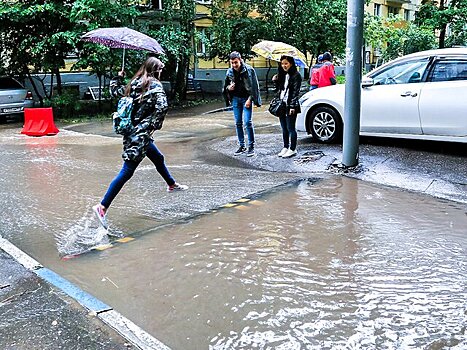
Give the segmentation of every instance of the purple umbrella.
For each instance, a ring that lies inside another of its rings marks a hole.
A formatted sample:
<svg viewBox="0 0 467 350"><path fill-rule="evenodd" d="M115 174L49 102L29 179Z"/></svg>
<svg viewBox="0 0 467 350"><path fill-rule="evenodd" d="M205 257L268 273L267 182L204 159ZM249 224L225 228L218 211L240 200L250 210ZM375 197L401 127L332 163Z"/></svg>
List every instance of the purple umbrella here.
<svg viewBox="0 0 467 350"><path fill-rule="evenodd" d="M142 33L126 27L119 27L117 28L102 28L91 31L85 34L81 38L81 40L89 42L98 43L111 48L123 48L123 70L124 65L125 49L146 50L158 54L164 54L165 52L159 43L154 39Z"/></svg>

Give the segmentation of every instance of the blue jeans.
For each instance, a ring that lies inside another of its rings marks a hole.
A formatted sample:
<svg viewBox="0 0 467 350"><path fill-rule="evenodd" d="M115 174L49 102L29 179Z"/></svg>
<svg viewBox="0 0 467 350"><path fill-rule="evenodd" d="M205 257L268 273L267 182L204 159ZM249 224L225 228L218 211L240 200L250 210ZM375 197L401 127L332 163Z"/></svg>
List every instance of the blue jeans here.
<svg viewBox="0 0 467 350"><path fill-rule="evenodd" d="M140 162L125 160L122 168L118 174L111 183L101 203L105 208L109 208L112 202L124 185L133 175ZM174 184L175 181L170 174L165 164L163 155L157 148L151 140L148 146L146 153L146 155L152 162L155 166L157 171L163 178L169 186Z"/></svg>
<svg viewBox="0 0 467 350"><path fill-rule="evenodd" d="M245 146L245 141L243 125L244 123L248 139L248 146L250 147L254 146L255 141L254 138L254 130L252 120L252 112L253 102L249 108L245 108L245 104L248 98L242 98L233 96L232 104L237 135L240 146Z"/></svg>
<svg viewBox="0 0 467 350"><path fill-rule="evenodd" d="M289 115L288 114L279 117L280 123L282 130L284 148L289 148L292 150L296 150L297 142L297 134L295 125L296 123L297 114Z"/></svg>

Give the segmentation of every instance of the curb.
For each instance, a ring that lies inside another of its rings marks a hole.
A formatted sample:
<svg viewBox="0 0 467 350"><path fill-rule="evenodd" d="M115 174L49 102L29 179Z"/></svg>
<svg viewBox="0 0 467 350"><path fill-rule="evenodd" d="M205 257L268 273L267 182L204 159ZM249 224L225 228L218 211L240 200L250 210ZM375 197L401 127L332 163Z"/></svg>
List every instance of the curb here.
<svg viewBox="0 0 467 350"><path fill-rule="evenodd" d="M137 348L145 350L169 350L171 349L157 339L153 337L131 321L101 301L90 294L84 291L69 281L49 269L44 267L38 262L4 238L0 237L0 248L12 257L19 263L27 269L33 272L45 281L51 284L79 303L106 324L115 330L129 342Z"/></svg>
<svg viewBox="0 0 467 350"><path fill-rule="evenodd" d="M208 111L201 114L203 115L213 114L215 113L231 111L233 110L233 107L231 106L227 107L217 109L210 111Z"/></svg>

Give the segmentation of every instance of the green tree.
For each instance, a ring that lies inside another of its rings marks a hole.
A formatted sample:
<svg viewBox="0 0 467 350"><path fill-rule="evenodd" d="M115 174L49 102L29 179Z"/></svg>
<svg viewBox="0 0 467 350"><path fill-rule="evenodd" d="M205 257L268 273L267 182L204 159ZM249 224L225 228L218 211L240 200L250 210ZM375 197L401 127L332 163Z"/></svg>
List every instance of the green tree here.
<svg viewBox="0 0 467 350"><path fill-rule="evenodd" d="M347 9L345 0L336 0L332 1L318 0L290 0L283 2L278 2L282 8L282 18L278 32L278 38L283 38L288 43L298 48L305 53L310 53L314 56L325 51L329 51L336 55L344 53L345 48L346 28L346 14Z"/></svg>
<svg viewBox="0 0 467 350"><path fill-rule="evenodd" d="M194 42L196 13L196 4L194 0L166 0L164 3L164 9L150 21L146 21L140 24L143 28L163 46L166 52L161 58L166 64L165 74L170 74L169 79L174 82L173 90L174 94L173 98L178 102L185 99L187 89L186 82L191 58L194 53Z"/></svg>
<svg viewBox="0 0 467 350"><path fill-rule="evenodd" d="M6 0L0 3L0 33L2 39L0 43L0 56L5 73L12 75L28 76L31 80L36 93L42 101L43 97L39 92L31 76L32 73L49 72L56 78L58 94L62 92L60 69L65 67L65 59L69 53L79 52L79 60L74 68L82 68L91 67L100 79L108 67L113 65L117 60L116 53L107 48L98 45L86 44L80 41L80 36L89 30L106 26L120 26L130 22L138 14L130 0L19 0Z"/></svg>
<svg viewBox="0 0 467 350"><path fill-rule="evenodd" d="M439 35L438 47L442 48L446 46L459 45L467 45L467 35L466 31L467 25L467 0L423 0L418 12L416 14L415 23L421 26L430 27L437 31Z"/></svg>
<svg viewBox="0 0 467 350"><path fill-rule="evenodd" d="M376 16L366 15L365 20L365 26L364 35L366 43L381 51L383 60L390 60L400 56L424 50L433 49L436 45L436 39L431 27L420 27L411 22L406 22L399 16L390 16L387 18L383 18Z"/></svg>
<svg viewBox="0 0 467 350"><path fill-rule="evenodd" d="M335 54L343 54L345 47L346 21L346 0L327 1L321 0L252 0L247 2L232 0L228 8L225 8L225 1L219 0L213 2L213 19L214 23L213 30L215 37L213 54L225 59L230 51L237 50L247 57L251 56L251 47L261 39L285 42L296 47L306 54L310 53L314 56L323 51L331 51ZM256 13L256 16L251 16L251 13Z"/></svg>
<svg viewBox="0 0 467 350"><path fill-rule="evenodd" d="M73 43L79 54L78 61L74 64L73 69L82 69L91 68L91 74L95 74L99 81L99 87L103 87L103 79L110 71L116 73L122 63L122 49L113 49L94 43L86 43L80 40L81 35L87 32L98 28L130 26L133 19L137 17L140 13L135 7L132 0L120 0L116 1L108 0L75 0L70 10L70 19L73 25L73 30L70 36L72 37ZM125 55L126 67L131 71L136 70L137 60L141 65L142 57L142 53L134 50L126 50ZM99 109L100 105L101 96L99 96Z"/></svg>
<svg viewBox="0 0 467 350"><path fill-rule="evenodd" d="M68 14L72 1L19 0L15 1L9 0L0 2L0 31L1 35L0 50L0 58L2 62L4 73L12 75L18 75L23 78L27 76L31 78L31 72L49 71L56 77L59 91L61 93L61 81L59 69L65 65L64 59L67 53L73 50L73 37L70 33L72 26ZM32 79L34 89L42 101L42 97Z"/></svg>
<svg viewBox="0 0 467 350"><path fill-rule="evenodd" d="M277 0L263 0L265 1L252 0L247 2L238 0L233 0L228 4L223 0L214 0L212 7L212 15L213 25L211 28L211 34L213 38L212 49L210 53L211 57L218 57L227 61L230 52L237 51L241 53L243 57L248 58L252 57L251 47L262 39L267 40L273 40L276 29L278 15ZM255 16L250 15L256 10L258 11Z"/></svg>

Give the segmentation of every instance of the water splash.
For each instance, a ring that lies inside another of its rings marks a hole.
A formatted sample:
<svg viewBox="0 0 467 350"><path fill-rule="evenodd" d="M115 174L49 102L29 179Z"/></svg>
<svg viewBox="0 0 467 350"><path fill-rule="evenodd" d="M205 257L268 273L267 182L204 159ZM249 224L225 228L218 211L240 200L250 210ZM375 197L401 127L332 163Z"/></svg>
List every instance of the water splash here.
<svg viewBox="0 0 467 350"><path fill-rule="evenodd" d="M61 257L69 255L78 255L93 249L97 246L107 245L111 243L108 236L108 230L99 225L91 213L87 213L75 224L63 233L60 233L55 236L56 239L58 252Z"/></svg>

